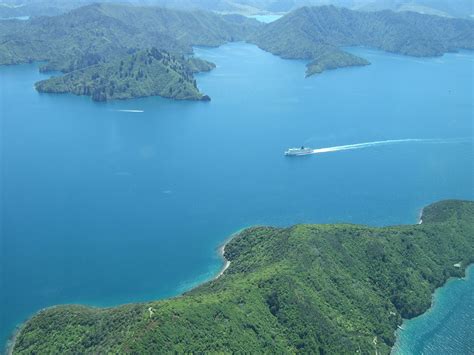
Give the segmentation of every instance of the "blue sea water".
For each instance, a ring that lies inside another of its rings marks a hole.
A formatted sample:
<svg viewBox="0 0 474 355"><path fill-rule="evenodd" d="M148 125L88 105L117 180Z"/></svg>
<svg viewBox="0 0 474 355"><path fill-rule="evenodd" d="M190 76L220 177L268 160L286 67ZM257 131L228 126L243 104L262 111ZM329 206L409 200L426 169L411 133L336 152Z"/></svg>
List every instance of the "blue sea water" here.
<svg viewBox="0 0 474 355"><path fill-rule="evenodd" d="M401 330L397 330L397 342L393 350L392 355L442 354L472 354L474 347L474 265L471 265L466 272L466 277L462 279L450 279L446 285L435 292L431 309L419 317L404 322Z"/></svg>
<svg viewBox="0 0 474 355"><path fill-rule="evenodd" d="M351 49L372 62L371 66L336 70L305 79L305 62L284 60L242 42L214 48L196 48L197 55L218 64L214 71L198 75L198 87L213 98L211 102L178 102L157 97L94 104L87 96L37 94L32 83L45 77L35 64L0 67L1 91L1 133L0 341L4 341L16 325L41 308L57 304L74 303L104 306L173 296L216 274L222 263L215 250L232 232L254 224L289 225L302 222L323 223L340 221L376 225L416 223L421 207L438 200L449 198L474 199L473 102L473 52L462 52L429 59L409 58L366 49ZM286 159L282 152L291 146L329 147L366 142L406 138L441 139L446 143L407 142Z"/></svg>
<svg viewBox="0 0 474 355"><path fill-rule="evenodd" d="M0 21L5 20L20 20L25 21L30 19L30 17L28 16L19 16L15 17L12 17L0 18Z"/></svg>

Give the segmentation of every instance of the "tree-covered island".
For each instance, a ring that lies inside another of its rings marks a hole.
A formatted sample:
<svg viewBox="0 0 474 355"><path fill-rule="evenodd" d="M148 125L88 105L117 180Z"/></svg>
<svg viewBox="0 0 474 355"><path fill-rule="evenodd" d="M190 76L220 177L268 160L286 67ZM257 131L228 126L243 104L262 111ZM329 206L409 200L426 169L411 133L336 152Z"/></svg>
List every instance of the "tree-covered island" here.
<svg viewBox="0 0 474 355"><path fill-rule="evenodd" d="M61 76L54 77L36 83L35 87L39 92L58 93L71 93L90 96L96 101L104 101L114 99L126 99L154 95L176 99L197 100L210 100L210 98L199 91L193 73L210 70L216 66L214 64L197 58L188 59L175 57L167 52L154 48L150 50L146 49L120 59L76 70Z"/></svg>

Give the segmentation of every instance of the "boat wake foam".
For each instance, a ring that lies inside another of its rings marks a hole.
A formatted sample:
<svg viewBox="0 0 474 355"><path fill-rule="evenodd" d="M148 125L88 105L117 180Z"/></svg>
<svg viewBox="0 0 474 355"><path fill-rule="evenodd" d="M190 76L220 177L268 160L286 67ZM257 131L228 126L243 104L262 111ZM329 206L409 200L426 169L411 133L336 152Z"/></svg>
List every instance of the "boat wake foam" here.
<svg viewBox="0 0 474 355"><path fill-rule="evenodd" d="M135 113L142 113L145 111L143 110L137 110L133 109L135 110L129 109L119 109L114 111L119 112Z"/></svg>
<svg viewBox="0 0 474 355"><path fill-rule="evenodd" d="M465 138L443 139L418 139L413 138L409 139L404 139L388 140L368 142L346 145L330 147L314 149L311 154L318 154L334 152L349 150L361 149L373 147L378 146L398 144L405 143L432 143L436 144L459 143L464 143L468 142L472 140L471 138Z"/></svg>

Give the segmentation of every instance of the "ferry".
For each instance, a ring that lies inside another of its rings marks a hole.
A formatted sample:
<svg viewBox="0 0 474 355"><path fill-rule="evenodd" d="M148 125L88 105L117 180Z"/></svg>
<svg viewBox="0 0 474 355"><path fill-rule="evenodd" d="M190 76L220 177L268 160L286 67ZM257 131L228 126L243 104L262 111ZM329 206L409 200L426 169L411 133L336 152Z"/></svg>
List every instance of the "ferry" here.
<svg viewBox="0 0 474 355"><path fill-rule="evenodd" d="M313 153L313 149L302 146L301 148L291 148L287 150L284 152L285 156L297 156L308 155Z"/></svg>

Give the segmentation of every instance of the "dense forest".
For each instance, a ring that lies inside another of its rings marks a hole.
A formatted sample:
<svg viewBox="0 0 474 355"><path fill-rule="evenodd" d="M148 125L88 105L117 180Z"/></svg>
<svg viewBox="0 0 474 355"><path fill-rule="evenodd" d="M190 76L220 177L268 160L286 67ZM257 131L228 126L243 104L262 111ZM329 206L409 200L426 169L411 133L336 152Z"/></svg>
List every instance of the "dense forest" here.
<svg viewBox="0 0 474 355"><path fill-rule="evenodd" d="M325 225L298 225L287 228L257 227L244 230L225 246L225 257L232 263L222 276L176 298L104 309L79 306L59 306L41 311L24 325L17 338L13 353L123 353L200 352L289 353L300 352L324 354L361 353L388 353L395 340L394 332L403 319L415 317L430 308L432 292L452 276L463 276L465 267L474 261L474 202L450 200L433 204L424 209L422 224L379 228L347 224Z"/></svg>
<svg viewBox="0 0 474 355"><path fill-rule="evenodd" d="M209 70L214 66L196 59L182 60L183 54L191 54L193 45L216 46L229 41L242 40L256 27L260 26L260 22L237 15L222 16L208 12L175 10L152 7L140 7L106 4L93 4L59 16L35 18L29 21L0 21L0 64L16 64L37 61L46 62L40 66L40 71L61 71L67 75L36 83L36 87L39 91L60 93L69 92L81 95L89 95L96 100L121 99L144 96L157 95L178 99L195 99L208 98L197 91L193 73ZM145 49L149 55L151 48L168 51L167 59L158 61L150 60L141 60Z"/></svg>
<svg viewBox="0 0 474 355"><path fill-rule="evenodd" d="M274 22L269 24L256 33L250 40L264 50L285 58L296 59L307 59L312 61L308 68L307 74L319 73L324 70L353 65L360 65L367 64L364 60L345 52L340 48L352 46L366 46L404 55L423 57L424 56L438 56L461 48L466 49L474 49L474 20L450 19L437 16L422 15L412 12L394 12L390 11L370 12L359 12L331 6L321 7L304 7L294 11Z"/></svg>
<svg viewBox="0 0 474 355"><path fill-rule="evenodd" d="M90 96L96 101L104 101L114 99L124 99L154 95L177 99L200 100L211 100L208 96L201 94L197 87L196 81L193 77L193 73L211 70L215 64L196 58L187 59L175 57L164 51L153 48L149 50L142 50L132 55L106 63L94 65L59 76L38 82L35 86L38 91L52 93L71 93Z"/></svg>
<svg viewBox="0 0 474 355"><path fill-rule="evenodd" d="M72 11L64 15L49 17L41 17L26 21L0 21L0 64L16 64L34 61L45 61L49 62L41 69L68 72L111 60L138 50L153 47L175 53L192 53L192 46L217 46L230 41L243 40L256 28L261 25L258 21L237 15L218 15L210 12L174 10L156 7L142 7L106 4L93 4Z"/></svg>

